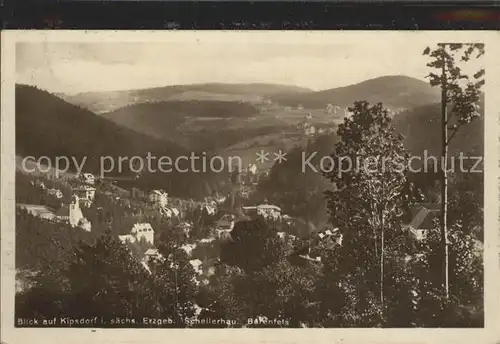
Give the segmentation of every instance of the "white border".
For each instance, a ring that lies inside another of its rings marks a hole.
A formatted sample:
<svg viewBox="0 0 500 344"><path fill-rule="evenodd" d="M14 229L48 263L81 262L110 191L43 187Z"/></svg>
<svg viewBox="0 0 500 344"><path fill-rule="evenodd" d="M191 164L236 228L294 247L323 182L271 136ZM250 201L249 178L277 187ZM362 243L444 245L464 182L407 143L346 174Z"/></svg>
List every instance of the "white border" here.
<svg viewBox="0 0 500 344"><path fill-rule="evenodd" d="M396 343L500 343L500 270L499 261L500 233L498 224L499 214L499 127L500 118L498 97L500 93L500 34L493 31L304 31L103 31L8 31L1 32L1 100L1 221L1 270L2 284L1 293L2 317L1 322L2 342L9 344L34 343L38 344L70 341L74 343L125 343L148 342L168 343L191 342L240 344L246 343ZM15 292L14 271L15 208L14 199L15 158L14 154L15 140L14 86L15 82L15 42L97 42L182 42L195 41L222 42L230 44L231 40L246 41L250 44L295 41L302 41L308 44L318 44L328 40L356 42L401 39L410 40L417 35L426 35L430 45L439 42L485 42L486 87L485 152L485 329L211 329L207 330L161 329L51 329L14 328L14 296Z"/></svg>

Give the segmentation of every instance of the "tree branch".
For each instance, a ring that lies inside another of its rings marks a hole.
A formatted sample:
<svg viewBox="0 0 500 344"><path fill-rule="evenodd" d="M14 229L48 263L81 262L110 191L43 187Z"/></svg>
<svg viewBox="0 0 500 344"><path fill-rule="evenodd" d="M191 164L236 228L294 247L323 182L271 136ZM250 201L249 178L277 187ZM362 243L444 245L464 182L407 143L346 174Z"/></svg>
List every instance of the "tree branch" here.
<svg viewBox="0 0 500 344"><path fill-rule="evenodd" d="M465 124L461 122L459 122L455 127L449 128L447 129L453 129L453 131L449 137L446 143L444 144L448 145L450 145L449 144L460 128L461 127Z"/></svg>
<svg viewBox="0 0 500 344"><path fill-rule="evenodd" d="M450 121L453 117L454 113L455 115L455 111L457 104L456 102L452 104L452 107L450 111L449 112L447 120L445 123L445 125L448 125Z"/></svg>

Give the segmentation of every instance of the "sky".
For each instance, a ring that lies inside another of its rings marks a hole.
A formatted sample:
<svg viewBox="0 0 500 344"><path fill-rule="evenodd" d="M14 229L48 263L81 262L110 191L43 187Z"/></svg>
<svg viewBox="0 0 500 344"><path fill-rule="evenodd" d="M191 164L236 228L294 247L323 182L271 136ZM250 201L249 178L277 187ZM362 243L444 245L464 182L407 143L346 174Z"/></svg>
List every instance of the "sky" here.
<svg viewBox="0 0 500 344"><path fill-rule="evenodd" d="M384 75L405 75L424 80L430 69L426 68L427 57L421 54L428 44L424 39L410 39L401 35L399 39L353 41L324 39L311 41L294 39L269 42L254 40L181 41L165 42L95 42L74 43L56 42L24 42L16 44L16 82L33 85L49 91L73 94L80 92L135 89L170 85L214 82L221 83L274 83L300 86L320 90L348 85Z"/></svg>

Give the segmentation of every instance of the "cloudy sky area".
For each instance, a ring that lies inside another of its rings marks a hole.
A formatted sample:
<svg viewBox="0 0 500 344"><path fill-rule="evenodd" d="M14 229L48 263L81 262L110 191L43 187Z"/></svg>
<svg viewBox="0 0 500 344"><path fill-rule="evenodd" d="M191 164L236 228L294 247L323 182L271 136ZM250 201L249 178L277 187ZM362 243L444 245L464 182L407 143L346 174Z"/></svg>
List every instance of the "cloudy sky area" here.
<svg viewBox="0 0 500 344"><path fill-rule="evenodd" d="M319 45L317 41L311 45L306 41L283 41L277 44L242 41L193 42L151 43L132 42L122 43L62 43L54 42L16 43L16 78L18 83L31 84L52 92L76 93L90 91L134 89L169 85L213 82L230 83L244 83L259 82L295 85L318 90L348 85L379 76L403 74L424 80L429 71L425 65L428 60L422 53L428 42L401 35L401 39L356 42L323 40Z"/></svg>

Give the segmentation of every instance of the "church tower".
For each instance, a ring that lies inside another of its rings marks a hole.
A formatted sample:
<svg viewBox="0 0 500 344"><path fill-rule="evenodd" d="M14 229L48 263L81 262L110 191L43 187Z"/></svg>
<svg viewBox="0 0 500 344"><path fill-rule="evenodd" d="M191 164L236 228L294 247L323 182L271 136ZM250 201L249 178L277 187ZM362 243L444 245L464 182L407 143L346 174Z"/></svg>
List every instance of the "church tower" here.
<svg viewBox="0 0 500 344"><path fill-rule="evenodd" d="M73 227L77 226L82 219L83 219L83 215L79 205L79 199L77 195L73 195L70 202L69 207L69 224Z"/></svg>

